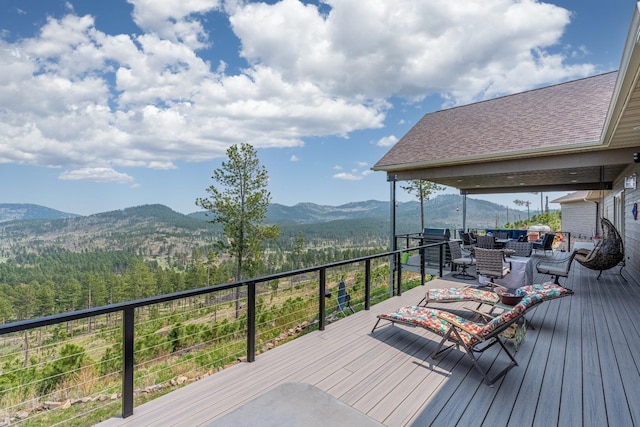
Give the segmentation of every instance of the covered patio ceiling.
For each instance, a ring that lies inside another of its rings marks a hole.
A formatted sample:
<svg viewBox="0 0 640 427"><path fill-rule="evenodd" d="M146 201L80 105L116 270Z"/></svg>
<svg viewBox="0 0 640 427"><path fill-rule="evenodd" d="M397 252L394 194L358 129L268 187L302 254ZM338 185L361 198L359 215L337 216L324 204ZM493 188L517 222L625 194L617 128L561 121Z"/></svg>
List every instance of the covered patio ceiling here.
<svg viewBox="0 0 640 427"><path fill-rule="evenodd" d="M634 153L640 151L640 48L638 42L640 33L638 9L634 8L632 21L618 72L601 75L425 115L373 168L399 180L423 179L462 190L468 194L601 190L612 189L614 181L633 160Z"/></svg>
<svg viewBox="0 0 640 427"><path fill-rule="evenodd" d="M388 175L396 175L398 180L425 179L429 181L459 189L469 194L485 194L504 193L594 190L611 190L614 178L620 174L632 158L634 149L624 149L571 154L543 156L533 156L527 159L479 162L474 164L465 164L453 166L390 172Z"/></svg>

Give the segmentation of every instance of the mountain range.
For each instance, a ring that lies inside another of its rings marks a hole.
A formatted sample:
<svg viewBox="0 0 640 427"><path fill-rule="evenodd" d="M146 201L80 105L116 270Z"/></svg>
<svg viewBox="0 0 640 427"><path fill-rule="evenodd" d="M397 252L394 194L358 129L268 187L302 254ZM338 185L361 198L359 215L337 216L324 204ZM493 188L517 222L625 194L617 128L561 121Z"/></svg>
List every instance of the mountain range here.
<svg viewBox="0 0 640 427"><path fill-rule="evenodd" d="M220 225L209 222L205 212L196 212L186 215L159 204L140 206L85 216L63 212L34 204L0 204L0 258L22 251L33 253L62 250L75 252L102 250L122 250L152 258L156 258L191 252L194 248L214 245L222 236ZM267 213L266 223L279 225L281 229L280 245L287 244L301 234L309 244L322 245L322 241L361 247L365 242L381 246L388 242L390 210L389 202L371 200L335 206L327 206L310 203L300 203L294 206L271 204ZM527 213L510 209L487 201L467 198L467 228L483 228L500 226L509 220L526 219ZM425 225L431 227L457 229L462 227L462 198L458 195L441 195L425 202ZM420 204L416 200L396 204L396 234L420 232Z"/></svg>
<svg viewBox="0 0 640 427"><path fill-rule="evenodd" d="M320 205L312 203L299 203L293 206L287 206L279 204L270 204L266 219L267 223L280 225L295 224L311 224L342 220L369 218L379 218L388 219L390 215L390 207L388 201L367 200L369 201L353 202L337 206ZM170 210L174 220L183 216L203 220L210 220L204 211L196 212L185 215L178 213L163 205L146 205L91 215L84 217L78 214L63 212L43 206L32 204L0 203L0 223L11 221L37 220L76 219L83 223L79 218L97 218L120 217L129 215L139 218L143 216L164 216ZM496 223L502 223L526 218L526 212L515 210L490 202L477 199L467 198L467 226L472 228L495 227ZM457 195L441 195L425 202L425 220L429 227L446 227L461 222L461 213L462 197ZM397 220L419 221L420 210L419 201L397 202L396 215Z"/></svg>

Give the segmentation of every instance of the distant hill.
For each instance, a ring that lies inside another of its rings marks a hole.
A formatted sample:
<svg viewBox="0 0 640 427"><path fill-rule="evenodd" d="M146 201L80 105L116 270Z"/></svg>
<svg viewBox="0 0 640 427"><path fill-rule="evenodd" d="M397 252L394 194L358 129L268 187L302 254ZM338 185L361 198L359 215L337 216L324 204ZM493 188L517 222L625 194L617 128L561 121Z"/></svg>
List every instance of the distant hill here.
<svg viewBox="0 0 640 427"><path fill-rule="evenodd" d="M271 224L285 225L320 224L335 221L367 219L375 219L389 222L390 210L389 202L383 201L369 200L336 206L320 205L312 203L300 203L293 206L287 206L279 204L271 204L265 221ZM467 198L467 228L494 228L507 222L527 218L526 211L514 210L488 201L471 198ZM462 197L454 194L447 194L438 196L425 202L425 222L428 227L449 228L461 228L462 216ZM419 231L420 217L420 206L419 201L397 202L396 213L397 226L410 226L413 231ZM210 218L205 216L205 212L195 212L188 215L194 218L209 220ZM531 210L531 215L538 213Z"/></svg>
<svg viewBox="0 0 640 427"><path fill-rule="evenodd" d="M121 250L150 257L170 256L176 253L189 253L196 247L211 244L217 240L216 232L219 228L201 220L176 212L163 205L146 205L87 216L77 216L60 219L46 219L16 220L0 224L0 248L6 253L10 247L20 246L24 249L40 253L48 251L62 249L74 252L102 250Z"/></svg>
<svg viewBox="0 0 640 427"><path fill-rule="evenodd" d="M65 250L74 252L104 250L121 250L151 258L168 257L178 254L190 254L195 248L212 247L222 236L220 225L209 223L204 211L185 215L159 204L140 206L85 216L64 213L38 205L4 205L0 206L6 214L0 225L0 257L9 256L17 250L38 253ZM390 226L390 211L389 202L370 200L337 206L327 206L310 203L301 203L291 207L273 203L269 209L266 222L281 226L281 236L277 245L285 248L301 233L308 244L323 246L327 243L358 247L364 244L384 245L388 242ZM491 202L467 198L467 228L491 228L519 218L526 219L526 212L511 210ZM440 195L425 203L426 227L458 229L462 227L462 198L458 195ZM418 201L398 203L396 210L396 234L420 232L420 206Z"/></svg>
<svg viewBox="0 0 640 427"><path fill-rule="evenodd" d="M80 216L75 214L62 212L57 210L34 204L22 204L0 203L0 222L19 220L44 219L53 219L72 218Z"/></svg>

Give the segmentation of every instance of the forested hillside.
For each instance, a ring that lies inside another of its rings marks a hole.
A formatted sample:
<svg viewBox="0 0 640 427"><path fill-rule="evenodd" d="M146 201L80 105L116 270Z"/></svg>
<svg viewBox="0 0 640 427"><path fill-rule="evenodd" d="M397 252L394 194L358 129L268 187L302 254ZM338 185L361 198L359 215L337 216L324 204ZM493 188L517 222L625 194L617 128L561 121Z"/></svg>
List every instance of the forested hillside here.
<svg viewBox="0 0 640 427"><path fill-rule="evenodd" d="M219 243L223 237L219 226L209 222L203 211L186 216L162 205L148 205L92 215L56 219L46 218L14 220L0 223L0 316L6 320L33 316L121 301L229 281L233 276L233 262L219 250ZM291 207L272 205L266 222L280 225L281 232L277 241L265 243L265 257L256 275L300 268L383 251L388 248L390 227L388 202L366 201L334 207L304 203ZM462 225L461 197L457 195L443 195L426 202L426 226L456 229ZM467 199L467 226L481 228L501 225L508 220L506 208L486 201ZM420 232L419 202L398 203L396 210L396 233ZM37 212L51 213L29 204L23 213L29 217L37 216ZM521 212L511 212L512 220L527 216ZM21 299L26 295L32 296L26 300Z"/></svg>
<svg viewBox="0 0 640 427"><path fill-rule="evenodd" d="M189 256L194 249L212 247L221 237L220 227L210 223L204 212L183 215L163 205L147 205L86 216L78 216L59 219L41 218L0 222L0 259L19 255L56 253L60 251L80 252L105 251L122 251L152 260L170 261L175 257ZM302 235L306 246L312 248L330 245L344 247L366 247L387 245L389 237L389 202L365 201L334 207L303 203L290 207L273 203L268 211L267 222L281 226L281 237L274 246L285 251L290 250L294 240ZM519 218L526 219L526 213L511 210L510 214L506 208L486 201L467 198L467 227L474 228L494 227ZM455 229L462 227L462 198L457 195L441 195L425 203L426 226ZM396 211L396 233L420 232L420 208L418 202L398 203ZM46 208L21 205L16 208L30 218L37 217L38 212L47 212Z"/></svg>

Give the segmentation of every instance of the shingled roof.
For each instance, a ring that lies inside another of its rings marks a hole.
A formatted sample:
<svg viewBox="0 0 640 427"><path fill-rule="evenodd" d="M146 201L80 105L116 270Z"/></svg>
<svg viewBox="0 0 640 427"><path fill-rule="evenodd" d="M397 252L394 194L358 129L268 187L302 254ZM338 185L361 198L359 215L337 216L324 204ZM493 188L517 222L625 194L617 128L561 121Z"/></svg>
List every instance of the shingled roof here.
<svg viewBox="0 0 640 427"><path fill-rule="evenodd" d="M582 202L588 199L588 198L592 192L590 191L577 191L563 196L551 201L551 203L565 203L578 202Z"/></svg>
<svg viewBox="0 0 640 427"><path fill-rule="evenodd" d="M384 157L377 162L373 169L391 171L408 167L423 167L470 163L478 161L528 157L537 153L565 152L599 144L616 82L617 72L603 74L485 101L426 114Z"/></svg>

